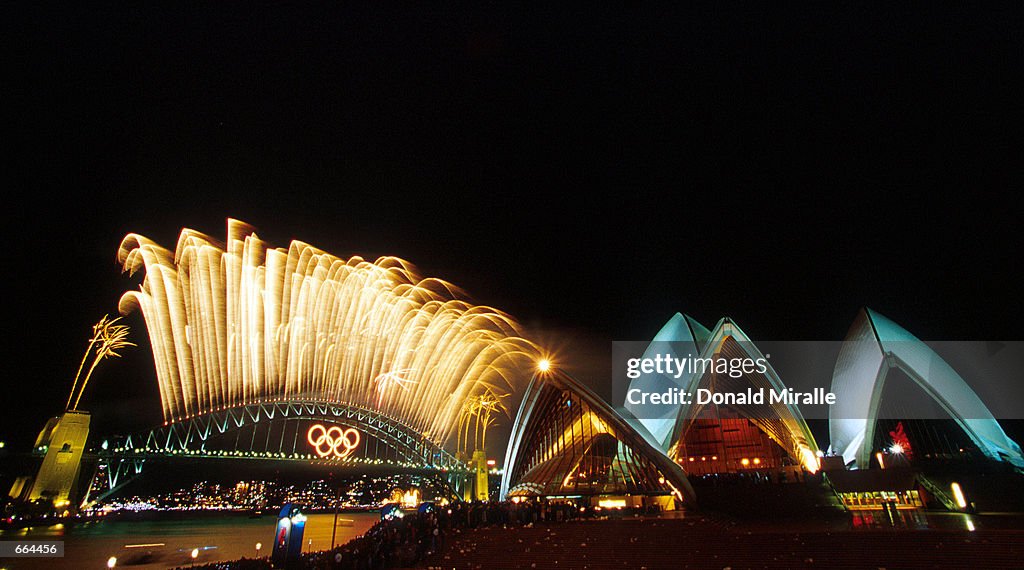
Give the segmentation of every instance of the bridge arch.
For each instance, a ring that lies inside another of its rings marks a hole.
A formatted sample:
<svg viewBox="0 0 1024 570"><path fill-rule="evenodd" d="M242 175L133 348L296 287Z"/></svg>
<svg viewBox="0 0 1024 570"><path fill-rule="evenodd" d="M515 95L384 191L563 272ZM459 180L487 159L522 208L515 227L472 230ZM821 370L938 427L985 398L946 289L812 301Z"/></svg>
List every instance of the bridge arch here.
<svg viewBox="0 0 1024 570"><path fill-rule="evenodd" d="M310 400L294 400L257 403L222 409L161 426L142 434L129 436L116 450L126 453L175 455L180 454L213 457L251 457L277 459L308 460L322 459L308 441L308 429L317 424L357 429L360 433L359 447L343 459L325 459L331 461L396 463L415 468L446 469L461 467L462 463L446 450L398 419L356 405Z"/></svg>
<svg viewBox="0 0 1024 570"><path fill-rule="evenodd" d="M442 447L400 420L360 406L314 400L291 400L250 404L213 411L108 442L100 457L108 470L106 490L111 491L142 472L144 465L150 460L180 458L303 462L312 465L327 465L367 469L382 466L400 470L425 471L451 474L450 483L457 488L463 474L469 472L466 464ZM358 433L358 442L349 453L339 456L329 454L322 456L310 442L309 432L315 426L321 426L326 431L337 426L336 435L351 429Z"/></svg>

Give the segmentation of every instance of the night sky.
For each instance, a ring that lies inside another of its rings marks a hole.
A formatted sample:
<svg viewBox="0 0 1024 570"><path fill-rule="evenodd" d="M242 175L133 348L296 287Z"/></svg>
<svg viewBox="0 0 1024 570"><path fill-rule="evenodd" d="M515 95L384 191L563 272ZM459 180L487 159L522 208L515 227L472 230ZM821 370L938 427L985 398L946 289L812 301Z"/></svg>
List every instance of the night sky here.
<svg viewBox="0 0 1024 570"><path fill-rule="evenodd" d="M115 10L66 4L47 8L3 7L3 157L5 369L0 439L25 448L49 415L59 413L93 321L115 310L120 294L139 282L121 275L114 257L122 235L136 231L172 248L182 226L223 237L228 216L245 220L274 246L298 238L340 256L396 255L465 288L475 301L507 310L565 356L566 364L604 392L610 340L648 340L675 311L689 312L707 325L728 314L754 339L841 340L860 306L876 308L924 339L1016 340L1024 311L1020 267L1024 131L1024 22L1019 8L901 12L891 7L671 12L590 9L567 13L425 8L325 11L298 4L236 11L216 6L145 5ZM128 317L143 347L100 368L84 401L101 430L138 429L161 421L155 381L140 314Z"/></svg>

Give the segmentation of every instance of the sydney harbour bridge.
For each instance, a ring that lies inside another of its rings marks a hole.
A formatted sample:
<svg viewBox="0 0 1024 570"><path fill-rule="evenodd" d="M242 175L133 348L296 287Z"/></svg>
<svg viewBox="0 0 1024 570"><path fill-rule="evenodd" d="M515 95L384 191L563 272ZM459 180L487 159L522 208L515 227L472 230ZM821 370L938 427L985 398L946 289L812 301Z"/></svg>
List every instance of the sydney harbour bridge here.
<svg viewBox="0 0 1024 570"><path fill-rule="evenodd" d="M469 474L486 469L485 448L488 428L508 413L505 401L519 396L541 358L539 347L522 336L516 321L498 310L470 303L456 286L436 278L422 278L410 264L396 257L342 259L296 240L286 248L269 247L247 224L229 219L225 242L186 228L172 251L139 234L125 236L116 255L125 273L144 276L138 289L124 293L118 306L122 315L141 310L150 342L163 413L162 424L150 431L106 442L98 454L107 494L140 473L147 462L177 458L224 459L324 463L358 469L380 466L447 473L454 490L471 486Z"/></svg>

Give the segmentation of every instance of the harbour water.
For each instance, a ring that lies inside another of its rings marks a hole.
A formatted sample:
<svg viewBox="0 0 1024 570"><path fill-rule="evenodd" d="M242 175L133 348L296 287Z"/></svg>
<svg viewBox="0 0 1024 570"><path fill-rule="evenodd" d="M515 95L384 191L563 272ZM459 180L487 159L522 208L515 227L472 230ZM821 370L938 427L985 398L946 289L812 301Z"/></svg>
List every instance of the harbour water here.
<svg viewBox="0 0 1024 570"><path fill-rule="evenodd" d="M193 548L199 550L196 564L257 556L256 544L261 542L260 556L269 556L277 517L267 516L256 518L234 515L166 520L104 520L67 527L62 525L42 526L3 532L0 537L3 541L26 540L64 540L64 558L9 558L0 560L0 569L70 568L81 570L106 568L110 557L117 557L117 567L144 569L189 567ZM305 550L324 550L330 547L334 514L313 514L308 516L304 536ZM340 545L366 532L380 518L376 512L340 513L335 542Z"/></svg>

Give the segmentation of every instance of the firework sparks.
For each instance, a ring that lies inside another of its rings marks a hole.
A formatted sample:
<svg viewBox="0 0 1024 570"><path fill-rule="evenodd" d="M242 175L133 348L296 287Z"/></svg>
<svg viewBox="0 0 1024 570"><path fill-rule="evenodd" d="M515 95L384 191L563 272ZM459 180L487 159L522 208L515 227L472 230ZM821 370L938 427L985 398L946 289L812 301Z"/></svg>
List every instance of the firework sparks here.
<svg viewBox="0 0 1024 570"><path fill-rule="evenodd" d="M464 401L479 394L521 390L539 353L536 345L520 336L516 322L502 312L462 300L458 288L437 278L421 278L407 261L389 256L370 262L358 257L343 260L297 240L285 248L268 247L246 224L229 219L226 243L192 230L183 229L173 253L141 235L126 235L118 252L118 259L127 273L145 272L140 290L125 293L119 306L122 313L141 308L151 342L165 418L168 423L213 410L251 403L305 398L352 404L380 410L443 443L459 424Z"/></svg>
<svg viewBox="0 0 1024 570"><path fill-rule="evenodd" d="M109 315L105 315L93 327L93 333L74 379L71 391L67 399L66 409L73 411L77 409L88 382L99 363L107 357L120 358L119 349L137 346L128 340L129 326L117 323L122 318L109 319ZM85 363L92 352L93 356L93 361L79 387L79 382ZM77 387L77 398L75 396Z"/></svg>
<svg viewBox="0 0 1024 570"><path fill-rule="evenodd" d="M406 385L415 384L417 381L403 376L411 372L411 368L379 374L375 379L376 387L378 396L377 403L377 407L381 408L384 399L389 387L396 386L407 392L411 389Z"/></svg>

